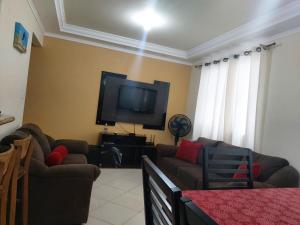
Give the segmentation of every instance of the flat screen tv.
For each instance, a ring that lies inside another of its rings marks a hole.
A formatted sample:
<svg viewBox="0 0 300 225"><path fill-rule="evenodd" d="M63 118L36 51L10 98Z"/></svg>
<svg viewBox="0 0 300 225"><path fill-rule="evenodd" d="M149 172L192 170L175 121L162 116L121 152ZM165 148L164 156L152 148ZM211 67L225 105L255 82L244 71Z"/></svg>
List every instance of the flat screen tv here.
<svg viewBox="0 0 300 225"><path fill-rule="evenodd" d="M101 78L99 97L96 122L97 124L114 126L116 122L121 122L138 124L142 124L145 129L153 129L164 130L167 111L170 84L168 82L156 81L152 84L130 80L128 80L126 75L112 73L103 71Z"/></svg>
<svg viewBox="0 0 300 225"><path fill-rule="evenodd" d="M142 113L149 114L154 113L156 103L157 91L151 89L139 87L125 85L121 85L119 89L118 104L118 109L126 110L131 111L137 113Z"/></svg>

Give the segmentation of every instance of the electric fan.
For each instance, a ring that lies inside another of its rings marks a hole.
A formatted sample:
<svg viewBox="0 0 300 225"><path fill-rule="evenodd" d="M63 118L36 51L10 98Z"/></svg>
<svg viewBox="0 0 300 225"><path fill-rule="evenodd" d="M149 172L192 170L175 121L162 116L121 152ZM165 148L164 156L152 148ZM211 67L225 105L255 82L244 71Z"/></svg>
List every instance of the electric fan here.
<svg viewBox="0 0 300 225"><path fill-rule="evenodd" d="M192 126L190 119L185 115L181 114L177 114L173 116L172 116L169 121L168 124L168 128L170 132L174 137L175 135L175 144L176 146L180 137L183 137L189 134L191 130Z"/></svg>

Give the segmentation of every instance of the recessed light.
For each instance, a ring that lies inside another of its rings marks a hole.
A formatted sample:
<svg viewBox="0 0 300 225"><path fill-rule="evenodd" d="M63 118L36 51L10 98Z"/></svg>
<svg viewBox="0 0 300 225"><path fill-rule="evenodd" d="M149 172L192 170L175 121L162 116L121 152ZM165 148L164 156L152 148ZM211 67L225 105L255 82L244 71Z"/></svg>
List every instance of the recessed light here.
<svg viewBox="0 0 300 225"><path fill-rule="evenodd" d="M163 26L165 23L165 19L155 12L153 8L148 8L144 10L133 15L132 18L135 23L143 27L146 32L150 31L152 28L159 27Z"/></svg>

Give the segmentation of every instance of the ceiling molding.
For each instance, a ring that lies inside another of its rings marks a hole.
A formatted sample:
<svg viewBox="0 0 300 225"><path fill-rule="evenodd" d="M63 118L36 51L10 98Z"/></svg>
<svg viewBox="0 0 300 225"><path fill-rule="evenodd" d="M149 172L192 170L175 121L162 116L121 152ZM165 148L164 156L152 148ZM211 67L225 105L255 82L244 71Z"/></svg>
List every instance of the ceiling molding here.
<svg viewBox="0 0 300 225"><path fill-rule="evenodd" d="M142 41L108 33L66 23L66 17L64 5L64 0L54 0L60 31L66 33L78 36L77 43L80 40L85 43L88 42L98 46L129 53L146 56L148 57L187 64L210 54L219 51L220 49L240 42L271 41L276 40L273 38L280 38L291 34L298 30L292 20L295 18L300 17L300 1L294 1L270 13L251 21L236 28L219 36L201 44L187 51L168 47L152 43ZM292 27L287 28L284 32L280 26L283 22L289 22L289 20ZM260 38L263 36L263 32L271 31L276 34L271 37ZM102 41L103 43L88 41L79 37L90 38L96 40Z"/></svg>
<svg viewBox="0 0 300 225"><path fill-rule="evenodd" d="M65 13L63 0L55 0L55 5L59 24L60 30L63 32L81 36L98 40L112 43L132 48L141 49L155 53L162 54L167 56L176 57L180 59L187 59L187 55L186 51L168 47L152 43L142 41L113 34L95 30L83 27L70 24L67 23Z"/></svg>
<svg viewBox="0 0 300 225"><path fill-rule="evenodd" d="M187 51L188 59L199 56L204 55L217 49L244 38L250 37L254 35L267 30L273 27L276 32L276 26L283 22L287 21L295 17L300 15L300 1L295 1L290 3L285 6L278 9L269 14L265 15L232 30L223 34Z"/></svg>
<svg viewBox="0 0 300 225"><path fill-rule="evenodd" d="M145 43L141 41L116 35L99 31L77 26L76 25L64 24L62 28L61 26L61 31L85 37L107 42L138 49L142 49L148 51L156 53L170 56L175 57L182 59L187 59L186 51L179 50L151 43Z"/></svg>
<svg viewBox="0 0 300 225"><path fill-rule="evenodd" d="M46 32L44 36L60 39L88 45L101 48L104 48L121 52L123 52L136 55L159 60L166 61L179 64L187 65L191 66L193 64L189 62L184 60L175 59L169 58L171 57L160 56L143 52L137 50L133 50L127 49L123 47L114 46L107 44L99 43L94 41L84 40L80 38L70 37L70 36L53 33Z"/></svg>
<svg viewBox="0 0 300 225"><path fill-rule="evenodd" d="M41 20L38 12L33 2L31 1L33 0L27 0L27 1L32 12L36 20L38 25L41 30L42 34L43 34L43 36L46 31L44 26Z"/></svg>
<svg viewBox="0 0 300 225"><path fill-rule="evenodd" d="M298 33L300 33L300 26L295 28L294 28L272 36L267 38L261 39L260 43L268 43L273 42L278 40L292 35Z"/></svg>
<svg viewBox="0 0 300 225"><path fill-rule="evenodd" d="M294 28L277 34L269 37L258 39L255 40L249 43L245 43L245 44L241 46L237 46L233 48L225 49L221 51L217 52L214 52L212 55L204 57L199 60L195 61L192 63L194 66L202 64L216 59L217 58L221 58L228 57L228 54L235 54L241 52L246 50L244 49L252 48L261 44L269 44L273 42L277 42L281 39L295 34L300 33L300 26L295 28Z"/></svg>

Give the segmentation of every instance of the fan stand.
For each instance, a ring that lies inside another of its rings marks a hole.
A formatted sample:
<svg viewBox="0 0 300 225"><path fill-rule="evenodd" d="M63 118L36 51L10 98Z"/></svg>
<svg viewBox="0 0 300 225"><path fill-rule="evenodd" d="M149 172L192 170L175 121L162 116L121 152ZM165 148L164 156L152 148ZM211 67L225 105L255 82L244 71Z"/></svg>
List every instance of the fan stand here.
<svg viewBox="0 0 300 225"><path fill-rule="evenodd" d="M179 131L177 131L175 137L175 145L176 147L179 140Z"/></svg>

